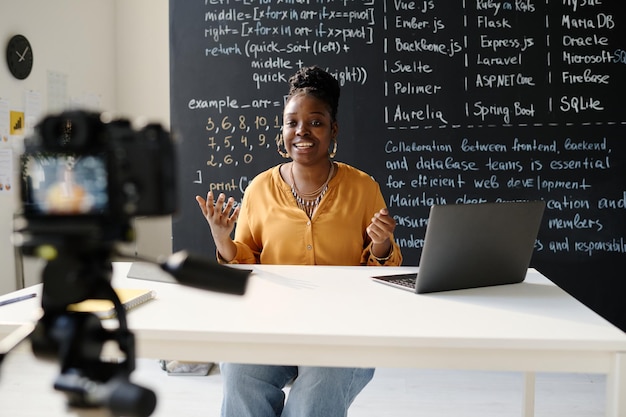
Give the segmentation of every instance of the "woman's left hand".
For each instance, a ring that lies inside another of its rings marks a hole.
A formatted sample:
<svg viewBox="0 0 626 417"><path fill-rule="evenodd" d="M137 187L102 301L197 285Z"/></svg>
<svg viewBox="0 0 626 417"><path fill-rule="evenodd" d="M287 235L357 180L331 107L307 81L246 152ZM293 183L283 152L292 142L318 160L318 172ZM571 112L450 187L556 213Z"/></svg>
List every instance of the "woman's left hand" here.
<svg viewBox="0 0 626 417"><path fill-rule="evenodd" d="M372 241L373 245L379 247L380 252L388 253L391 246L391 238L396 226L396 222L389 214L388 209L384 208L373 215L370 225L365 230ZM380 255L386 256L384 253Z"/></svg>

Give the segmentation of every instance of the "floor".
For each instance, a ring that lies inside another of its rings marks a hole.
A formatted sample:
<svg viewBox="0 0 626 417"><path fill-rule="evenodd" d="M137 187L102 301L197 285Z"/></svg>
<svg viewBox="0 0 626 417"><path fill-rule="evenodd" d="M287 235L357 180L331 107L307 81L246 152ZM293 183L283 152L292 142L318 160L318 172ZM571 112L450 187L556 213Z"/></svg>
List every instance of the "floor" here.
<svg viewBox="0 0 626 417"><path fill-rule="evenodd" d="M373 380L357 398L350 411L349 417L406 417L410 416L429 417L517 417L521 416L522 375L514 372L491 372L395 369L379 368ZM65 411L65 396L52 390L52 382L58 373L58 363L34 359L31 353L24 346L6 358L0 369L0 415L14 417L92 416L107 415L101 411ZM171 376L162 370L158 361L151 359L140 359L132 376L133 382L153 389L159 398L153 417L218 417L221 397L221 377L216 366L207 376ZM605 403L605 376L590 374L537 374L536 387L536 417L600 417L604 415Z"/></svg>

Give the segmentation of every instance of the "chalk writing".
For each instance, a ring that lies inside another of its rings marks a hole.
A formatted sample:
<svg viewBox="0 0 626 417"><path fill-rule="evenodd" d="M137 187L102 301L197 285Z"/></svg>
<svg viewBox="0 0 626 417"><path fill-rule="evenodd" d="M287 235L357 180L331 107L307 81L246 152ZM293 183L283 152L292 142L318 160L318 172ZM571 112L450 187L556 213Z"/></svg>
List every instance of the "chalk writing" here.
<svg viewBox="0 0 626 417"><path fill-rule="evenodd" d="M337 158L359 167L377 179L397 225L396 239L409 259L417 259L428 220L428 208L433 204L458 204L535 199L546 201L545 219L534 249L540 262L577 256L592 257L609 253L626 253L623 219L626 209L626 146L623 139L626 115L620 99L626 91L623 69L626 64L625 25L616 5L598 0L564 0L560 2L524 0L481 0L451 4L429 0L191 0L183 6L186 22L172 27L181 31L181 44L173 44L172 125L180 133L186 198L192 202L183 209L195 210L191 196L210 190L229 193L239 201L255 174L284 161L276 152L288 79L298 68L316 63L334 75L342 87ZM175 231L175 245L186 247L188 242ZM191 223L203 220L191 215L182 217Z"/></svg>

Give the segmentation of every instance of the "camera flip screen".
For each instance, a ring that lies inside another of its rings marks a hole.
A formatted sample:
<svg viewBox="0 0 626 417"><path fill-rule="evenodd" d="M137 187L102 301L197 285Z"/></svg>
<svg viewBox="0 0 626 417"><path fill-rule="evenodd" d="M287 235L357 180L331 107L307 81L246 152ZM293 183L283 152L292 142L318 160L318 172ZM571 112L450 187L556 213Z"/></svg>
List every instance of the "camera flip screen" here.
<svg viewBox="0 0 626 417"><path fill-rule="evenodd" d="M64 154L56 154L47 152L27 155L23 175L24 183L22 184L23 190L25 215L53 216L98 215L106 213L109 205L107 168L105 155L84 155L76 156Z"/></svg>

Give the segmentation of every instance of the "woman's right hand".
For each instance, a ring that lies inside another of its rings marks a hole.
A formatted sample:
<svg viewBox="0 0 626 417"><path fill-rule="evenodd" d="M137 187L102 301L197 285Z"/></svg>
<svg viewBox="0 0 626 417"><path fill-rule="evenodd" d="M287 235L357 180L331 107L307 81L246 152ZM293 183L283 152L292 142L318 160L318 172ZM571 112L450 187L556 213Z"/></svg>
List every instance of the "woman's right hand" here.
<svg viewBox="0 0 626 417"><path fill-rule="evenodd" d="M210 227L215 242L218 247L220 243L231 240L230 237L239 214L239 206L233 208L235 204L235 200L231 196L227 201L224 194L221 192L215 202L212 191L208 191L206 200L200 196L196 196L196 200L202 212Z"/></svg>

